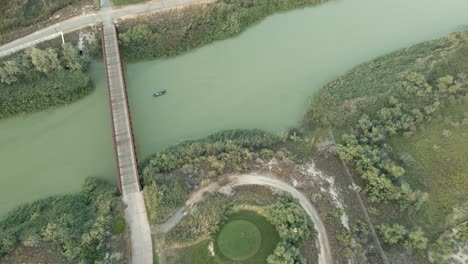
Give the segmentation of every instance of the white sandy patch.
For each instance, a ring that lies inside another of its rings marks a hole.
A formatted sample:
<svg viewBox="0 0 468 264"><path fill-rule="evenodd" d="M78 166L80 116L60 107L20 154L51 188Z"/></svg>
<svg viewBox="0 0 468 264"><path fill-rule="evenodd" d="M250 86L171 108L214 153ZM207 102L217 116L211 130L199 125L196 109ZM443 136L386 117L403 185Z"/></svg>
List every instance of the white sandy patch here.
<svg viewBox="0 0 468 264"><path fill-rule="evenodd" d="M215 256L214 245L213 241L212 240L208 246L208 249L210 253L211 256Z"/></svg>
<svg viewBox="0 0 468 264"><path fill-rule="evenodd" d="M349 223L349 218L345 212L343 203L339 196L339 193L335 185L335 181L334 178L326 175L321 171L316 168L315 163L311 162L306 165L307 171L306 169L307 174L315 178L318 178L327 182L329 186L325 187L321 184L320 190L325 193L329 193L332 199L334 205L338 208L343 210L343 214L341 217L341 222L344 227L349 230L350 230Z"/></svg>

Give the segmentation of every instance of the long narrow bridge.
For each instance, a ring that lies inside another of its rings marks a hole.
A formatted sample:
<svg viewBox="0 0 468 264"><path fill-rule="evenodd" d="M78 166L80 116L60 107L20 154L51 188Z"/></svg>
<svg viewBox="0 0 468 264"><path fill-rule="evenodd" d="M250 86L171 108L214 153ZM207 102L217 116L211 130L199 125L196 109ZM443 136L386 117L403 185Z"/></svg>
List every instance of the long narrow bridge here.
<svg viewBox="0 0 468 264"><path fill-rule="evenodd" d="M118 178L118 186L123 196L123 200L126 206L125 213L127 224L130 232L131 258L132 263L139 264L153 263L152 250L151 234L147 216L146 209L139 181L137 166L137 158L135 148L129 107L122 62L120 56L116 29L112 22L105 23L101 31L101 39L107 79L111 117L111 121L113 133L114 151L116 162L116 171Z"/></svg>

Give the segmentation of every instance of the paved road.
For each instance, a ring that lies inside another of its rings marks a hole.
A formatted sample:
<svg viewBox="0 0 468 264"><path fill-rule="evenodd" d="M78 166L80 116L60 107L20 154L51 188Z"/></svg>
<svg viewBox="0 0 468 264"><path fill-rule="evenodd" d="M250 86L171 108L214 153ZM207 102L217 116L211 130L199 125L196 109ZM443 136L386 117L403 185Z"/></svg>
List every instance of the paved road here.
<svg viewBox="0 0 468 264"><path fill-rule="evenodd" d="M22 49L33 46L36 44L59 36L59 32L69 32L94 24L99 24L105 21L113 20L127 16L130 16L147 13L168 8L192 4L195 3L202 3L215 2L215 0L155 0L144 3L117 8L110 8L107 0L103 2L101 10L95 13L77 16L44 28L24 37L18 39L12 42L0 46L0 57L3 57Z"/></svg>
<svg viewBox="0 0 468 264"><path fill-rule="evenodd" d="M306 196L289 184L280 180L274 178L261 175L251 174L245 174L243 175L238 175L230 176L219 181L211 184L203 188L191 195L185 206L181 208L167 221L157 227L159 232L167 232L176 226L179 221L183 218L185 209L201 200L205 193L213 192L219 190L222 186L217 182L222 182L231 187L246 185L255 185L266 186L281 190L290 193L294 198L298 199L300 204L312 220L318 233L317 246L319 249L318 263L323 264L333 264L333 259L328 239L326 228L321 220L317 211Z"/></svg>

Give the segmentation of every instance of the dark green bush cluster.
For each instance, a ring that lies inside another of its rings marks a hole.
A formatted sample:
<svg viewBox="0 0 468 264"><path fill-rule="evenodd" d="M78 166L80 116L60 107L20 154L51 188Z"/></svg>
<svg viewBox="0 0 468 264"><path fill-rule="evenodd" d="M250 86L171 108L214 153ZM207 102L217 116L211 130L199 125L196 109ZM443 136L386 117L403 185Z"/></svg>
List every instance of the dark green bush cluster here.
<svg viewBox="0 0 468 264"><path fill-rule="evenodd" d="M458 97L466 95L468 88L468 82L462 77L457 80L450 76L440 77L435 86L428 84L424 76L416 73L409 73L400 84L398 98L390 97L387 106L382 108L377 111L374 119L370 119L366 114L359 119L357 125L353 128L352 133L343 135L343 144L339 146L339 154L342 159L353 162L358 172L367 183L367 191L372 202L387 201L396 201L403 200L403 207L408 207L410 203L420 206L419 202L413 198L424 198L425 195L411 193L408 185L398 186L398 178L404 174L405 170L389 158L389 150L385 146L384 142L387 137L399 133L412 133L425 121L429 120L440 111L442 104Z"/></svg>
<svg viewBox="0 0 468 264"><path fill-rule="evenodd" d="M403 226L398 224L395 224L391 226L386 224L382 224L377 227L382 237L384 242L391 245L400 243L404 242L405 246L415 249L426 249L428 244L428 240L425 236L424 232L420 229L410 232Z"/></svg>
<svg viewBox="0 0 468 264"><path fill-rule="evenodd" d="M343 144L339 146L339 154L342 159L353 162L358 172L367 183L367 191L372 202L387 201L403 201L403 207L407 208L410 204L421 206L417 198L426 199L426 195L412 192L407 184L398 186L399 179L406 171L389 158L389 150L384 141L390 136L399 133L409 134L415 132L417 127L437 114L444 103L454 100L458 97L466 95L468 83L462 78L456 79L451 76L442 77L437 80L436 85L430 85L421 74L409 73L399 85L397 98L391 96L386 106L377 110L372 120L366 113L362 116L352 130L352 134L343 134Z"/></svg>
<svg viewBox="0 0 468 264"><path fill-rule="evenodd" d="M226 130L212 135L204 139L196 141L187 141L171 147L164 151L151 155L143 164L144 169L143 174L147 178L156 173L166 173L176 169L182 168L189 173L196 169L200 163L207 163L210 169L216 175L222 172L233 171L239 172L247 170L248 162L252 156L251 151L257 151L270 148L281 142L279 137L269 134L260 130Z"/></svg>
<svg viewBox="0 0 468 264"><path fill-rule="evenodd" d="M39 111L50 107L68 103L78 100L92 91L92 83L86 71L88 63L88 58L81 55L79 51L69 44L64 44L60 50L50 48L45 50L35 48L31 48L0 63L0 118L8 117L16 114Z"/></svg>
<svg viewBox="0 0 468 264"><path fill-rule="evenodd" d="M272 254L267 259L268 264L279 264L288 263L295 264L306 263L305 258L300 254L300 249L306 240L309 239L312 234L316 234L313 224L308 216L295 199L289 196L281 196L277 202L271 205L264 207L265 211L265 217L271 224L275 226L282 241L277 246Z"/></svg>
<svg viewBox="0 0 468 264"><path fill-rule="evenodd" d="M235 36L252 24L273 13L320 3L317 0L222 0L208 5L189 6L181 9L158 13L143 20L133 21L125 21L119 28L119 39L123 57L128 60L140 60L173 56L177 55L213 41L225 39ZM136 27L132 24L141 24Z"/></svg>
<svg viewBox="0 0 468 264"><path fill-rule="evenodd" d="M115 189L107 184L92 178L87 178L80 194L51 197L18 207L9 213L0 223L0 257L11 252L21 244L28 247L35 247L49 245L55 248L62 256L65 263L94 263L104 258L107 250L106 240L111 231L112 211L117 201Z"/></svg>

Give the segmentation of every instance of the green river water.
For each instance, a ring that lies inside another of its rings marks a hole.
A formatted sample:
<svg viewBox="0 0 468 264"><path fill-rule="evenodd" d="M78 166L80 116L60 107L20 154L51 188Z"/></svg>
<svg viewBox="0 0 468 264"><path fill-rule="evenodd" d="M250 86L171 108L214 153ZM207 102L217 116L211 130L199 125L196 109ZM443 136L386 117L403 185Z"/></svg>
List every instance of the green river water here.
<svg viewBox="0 0 468 264"><path fill-rule="evenodd" d="M125 70L138 154L140 159L153 152L183 140L203 137L214 131L231 128L260 128L275 132L298 124L308 104L309 96L327 82L358 64L388 52L426 40L436 38L461 29L468 25L468 0L337 0L320 6L271 16L246 31L236 38L217 42L172 59L150 61L127 65ZM92 63L91 72L96 85L96 92L74 104L38 113L0 120L0 216L17 204L54 194L65 193L78 190L85 177L91 175L115 181L110 124L103 66L99 63ZM153 98L151 93L163 89L169 90L165 97Z"/></svg>

